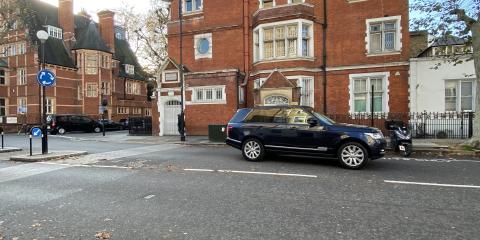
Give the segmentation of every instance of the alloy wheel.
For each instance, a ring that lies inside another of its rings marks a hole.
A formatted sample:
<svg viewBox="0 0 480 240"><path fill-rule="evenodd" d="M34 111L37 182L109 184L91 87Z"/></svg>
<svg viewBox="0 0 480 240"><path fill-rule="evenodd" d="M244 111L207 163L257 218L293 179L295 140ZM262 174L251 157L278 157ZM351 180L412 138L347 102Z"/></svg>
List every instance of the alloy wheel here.
<svg viewBox="0 0 480 240"><path fill-rule="evenodd" d="M347 166L352 167L357 167L361 165L364 162L365 158L365 154L363 149L358 146L354 145L346 145L341 152L341 159Z"/></svg>
<svg viewBox="0 0 480 240"><path fill-rule="evenodd" d="M245 144L244 148L244 152L245 154L248 158L253 160L257 159L260 155L262 150L261 151L261 147L259 143L255 141L249 141Z"/></svg>

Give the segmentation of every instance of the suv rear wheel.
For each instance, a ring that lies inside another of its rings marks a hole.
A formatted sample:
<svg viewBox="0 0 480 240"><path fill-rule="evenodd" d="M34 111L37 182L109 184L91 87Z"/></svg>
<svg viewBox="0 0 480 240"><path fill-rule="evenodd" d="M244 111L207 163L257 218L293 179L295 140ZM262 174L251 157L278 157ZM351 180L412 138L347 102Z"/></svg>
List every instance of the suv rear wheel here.
<svg viewBox="0 0 480 240"><path fill-rule="evenodd" d="M99 127L98 126L94 127L94 129L93 129L95 133L99 133L103 130Z"/></svg>
<svg viewBox="0 0 480 240"><path fill-rule="evenodd" d="M245 159L249 161L260 161L264 158L265 152L263 145L259 140L255 139L247 139L243 144L242 149L242 153Z"/></svg>
<svg viewBox="0 0 480 240"><path fill-rule="evenodd" d="M58 133L58 134L62 135L65 134L66 130L62 127L59 127L57 131Z"/></svg>
<svg viewBox="0 0 480 240"><path fill-rule="evenodd" d="M355 142L349 142L344 144L339 148L338 153L338 158L342 167L349 169L360 169L364 167L368 164L369 158L367 150L360 144Z"/></svg>

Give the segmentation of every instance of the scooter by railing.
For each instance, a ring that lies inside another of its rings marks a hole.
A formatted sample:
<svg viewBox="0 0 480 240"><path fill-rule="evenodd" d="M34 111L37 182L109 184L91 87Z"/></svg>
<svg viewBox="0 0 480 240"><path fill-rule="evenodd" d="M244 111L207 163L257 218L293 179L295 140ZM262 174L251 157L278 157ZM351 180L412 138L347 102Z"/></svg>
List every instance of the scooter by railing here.
<svg viewBox="0 0 480 240"><path fill-rule="evenodd" d="M401 156L408 157L412 154L412 136L411 132L405 125L402 121L385 121L385 127L390 133L390 147L396 152L400 152Z"/></svg>

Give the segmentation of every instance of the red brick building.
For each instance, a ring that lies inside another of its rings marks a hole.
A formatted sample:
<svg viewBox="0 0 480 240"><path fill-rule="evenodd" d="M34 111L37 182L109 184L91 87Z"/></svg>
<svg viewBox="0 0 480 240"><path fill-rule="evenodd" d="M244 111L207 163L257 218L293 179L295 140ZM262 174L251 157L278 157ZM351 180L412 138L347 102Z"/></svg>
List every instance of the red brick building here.
<svg viewBox="0 0 480 240"><path fill-rule="evenodd" d="M124 30L114 24L114 11L102 11L98 13L99 23L94 22L88 14L82 13L75 15L73 11L73 0L59 0L59 7L52 6L38 0L27 0L28 8L32 13L27 20L15 22L10 28L4 38L0 42L0 124L13 124L36 123L40 122L39 85L36 79L36 74L40 68L40 62L43 58L39 42L35 35L38 30L46 30L49 34L49 38L45 44L45 53L46 67L54 72L57 76L56 86L47 88L47 114L83 114L96 118L100 118L99 109L102 94L108 101L108 119L117 120L131 116L140 116L151 115L151 109L150 104L147 100L147 79L129 45L125 38Z"/></svg>
<svg viewBox="0 0 480 240"><path fill-rule="evenodd" d="M408 1L372 0L235 0L229 1L227 9L224 0L175 0L171 5L171 21L168 25L169 61L164 65L159 82L158 104L161 135L176 134L175 115L179 110L180 90L178 72L179 50L179 24L178 7L179 1L183 3L183 57L185 69L185 107L187 135L207 134L208 124L225 124L239 108L258 105L297 104L312 106L316 111L331 114L341 114L361 112L369 112L373 95L374 112L408 112L408 62L409 56ZM374 84L374 93L370 90Z"/></svg>

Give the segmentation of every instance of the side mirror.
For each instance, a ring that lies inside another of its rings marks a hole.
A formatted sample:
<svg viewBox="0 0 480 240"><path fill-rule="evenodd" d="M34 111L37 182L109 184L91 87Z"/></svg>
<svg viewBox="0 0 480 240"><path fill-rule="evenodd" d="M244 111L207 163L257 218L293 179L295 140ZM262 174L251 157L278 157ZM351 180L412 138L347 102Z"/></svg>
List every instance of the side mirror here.
<svg viewBox="0 0 480 240"><path fill-rule="evenodd" d="M317 119L312 117L310 118L309 119L308 117L307 122L311 128L312 127L317 126L319 123Z"/></svg>

